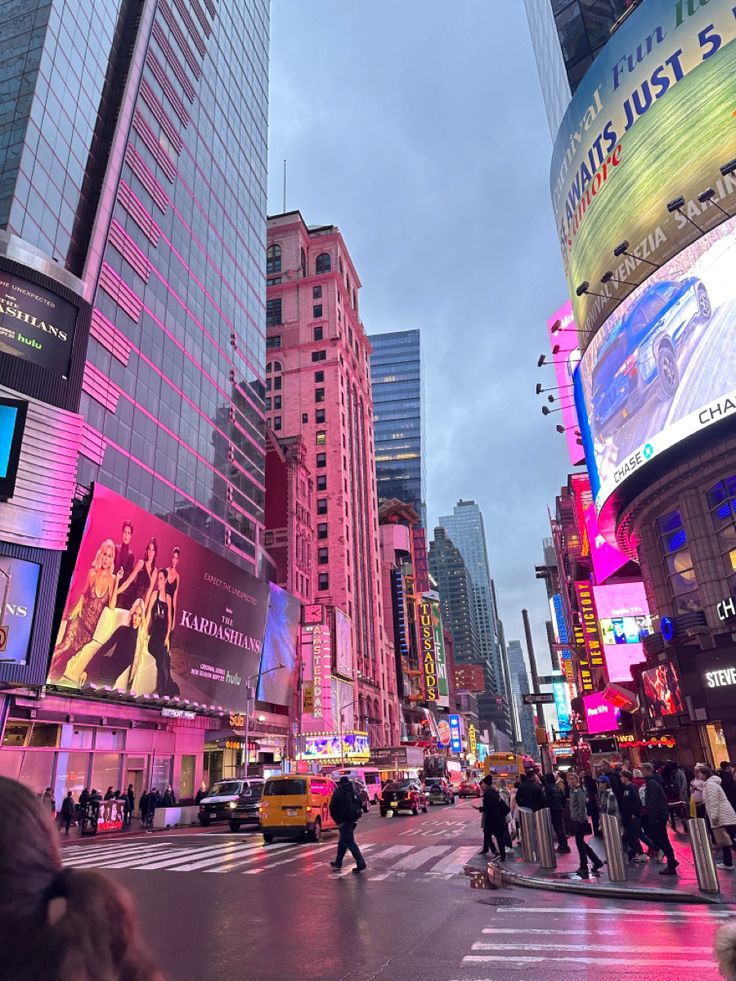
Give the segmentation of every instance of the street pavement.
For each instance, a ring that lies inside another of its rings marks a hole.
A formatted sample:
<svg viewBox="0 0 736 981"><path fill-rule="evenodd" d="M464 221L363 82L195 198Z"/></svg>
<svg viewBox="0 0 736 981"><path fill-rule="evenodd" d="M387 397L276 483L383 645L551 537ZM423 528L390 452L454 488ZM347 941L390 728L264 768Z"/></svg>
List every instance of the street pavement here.
<svg viewBox="0 0 736 981"><path fill-rule="evenodd" d="M727 909L617 902L519 889L471 890L462 868L479 849L479 817L469 801L430 809L429 814L381 819L376 810L361 820L356 835L369 866L365 873L354 876L349 855L340 874L328 868L336 846L336 833L326 833L320 843L264 843L259 831L232 834L221 823L208 828L64 842L65 865L99 869L126 885L134 897L148 942L170 981L223 981L241 977L254 981L410 978L424 981L558 981L561 971L583 978L707 981L718 977L711 952L716 925L731 914Z"/></svg>

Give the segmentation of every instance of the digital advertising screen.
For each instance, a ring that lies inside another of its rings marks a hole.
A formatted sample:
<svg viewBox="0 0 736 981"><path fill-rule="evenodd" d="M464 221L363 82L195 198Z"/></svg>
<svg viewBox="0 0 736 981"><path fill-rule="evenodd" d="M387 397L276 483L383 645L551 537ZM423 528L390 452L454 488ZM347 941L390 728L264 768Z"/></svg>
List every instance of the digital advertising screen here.
<svg viewBox="0 0 736 981"><path fill-rule="evenodd" d="M0 597L5 596L5 609L2 626L8 629L4 633L4 644L0 650L0 663L11 663L21 665L27 663L33 627L41 567L37 563L0 555Z"/></svg>
<svg viewBox="0 0 736 981"><path fill-rule="evenodd" d="M633 291L593 338L582 359L575 377L575 396L592 487L598 514L612 494L634 475L679 442L736 413L736 345L732 342L736 313L736 218L732 218L696 241L651 276L643 287Z"/></svg>
<svg viewBox="0 0 736 981"><path fill-rule="evenodd" d="M68 373L78 311L76 306L53 293L19 276L0 271L0 352L19 357L51 372L66 377Z"/></svg>
<svg viewBox="0 0 736 981"><path fill-rule="evenodd" d="M96 483L48 674L48 683L77 690L88 683L139 694L159 694L240 712L247 708L247 681L254 685L258 679L269 601L269 585L190 539L181 532L104 487Z"/></svg>
<svg viewBox="0 0 736 981"><path fill-rule="evenodd" d="M654 668L646 670L641 673L641 680L647 712L651 720L659 719L685 712L680 683L680 679L675 666L672 662L666 662Z"/></svg>
<svg viewBox="0 0 736 981"><path fill-rule="evenodd" d="M714 188L716 202L729 214L736 210L736 177L721 177L720 167L734 158L733 79L736 75L736 21L733 0L711 0L707 4L657 0L645 0L622 22L599 52L574 93L556 137L550 172L550 188L558 236L578 330L594 331L613 310L626 288L600 279L609 271L617 281L642 282L654 268L632 256L660 265L678 253L696 231L682 214L667 211L668 203L683 196L685 214L708 231L725 218L714 205L697 200L704 188ZM587 281L591 292L577 295L577 287ZM614 255L614 248L627 242L626 254Z"/></svg>
<svg viewBox="0 0 736 981"><path fill-rule="evenodd" d="M296 657L301 611L301 604L298 599L274 583L269 583L268 610L263 645L257 696L258 700L284 706L290 706L295 683Z"/></svg>
<svg viewBox="0 0 736 981"><path fill-rule="evenodd" d="M643 583L635 582L596 586L593 590L599 629L610 681L615 682L632 682L631 666L645 661L643 639L652 633L652 624Z"/></svg>
<svg viewBox="0 0 736 981"><path fill-rule="evenodd" d="M352 637L352 622L350 618L336 607L334 611L335 623L335 673L351 679L354 675Z"/></svg>
<svg viewBox="0 0 736 981"><path fill-rule="evenodd" d="M28 406L26 401L9 398L0 397L0 500L7 500L11 498L14 492Z"/></svg>
<svg viewBox="0 0 736 981"><path fill-rule="evenodd" d="M583 696L583 705L589 734L593 735L612 732L618 730L619 724L620 712L605 699L601 691L590 695Z"/></svg>

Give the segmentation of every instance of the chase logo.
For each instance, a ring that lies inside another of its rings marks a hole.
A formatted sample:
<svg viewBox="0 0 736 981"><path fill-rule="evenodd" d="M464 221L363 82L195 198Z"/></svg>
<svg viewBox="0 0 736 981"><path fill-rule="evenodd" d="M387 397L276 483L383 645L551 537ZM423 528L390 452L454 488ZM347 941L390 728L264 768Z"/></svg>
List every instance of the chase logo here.
<svg viewBox="0 0 736 981"><path fill-rule="evenodd" d="M651 443L647 443L643 448L643 455L646 460L649 460L653 456L654 450Z"/></svg>

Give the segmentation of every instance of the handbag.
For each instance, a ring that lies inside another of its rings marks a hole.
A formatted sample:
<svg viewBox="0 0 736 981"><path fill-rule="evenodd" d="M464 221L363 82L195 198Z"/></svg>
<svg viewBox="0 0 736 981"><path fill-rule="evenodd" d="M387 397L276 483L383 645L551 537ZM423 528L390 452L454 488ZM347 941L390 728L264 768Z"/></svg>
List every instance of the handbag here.
<svg viewBox="0 0 736 981"><path fill-rule="evenodd" d="M590 835L594 832L590 821L586 821L583 826L583 835L585 836Z"/></svg>
<svg viewBox="0 0 736 981"><path fill-rule="evenodd" d="M730 835L725 827L713 827L714 842L720 847L731 847L733 843Z"/></svg>

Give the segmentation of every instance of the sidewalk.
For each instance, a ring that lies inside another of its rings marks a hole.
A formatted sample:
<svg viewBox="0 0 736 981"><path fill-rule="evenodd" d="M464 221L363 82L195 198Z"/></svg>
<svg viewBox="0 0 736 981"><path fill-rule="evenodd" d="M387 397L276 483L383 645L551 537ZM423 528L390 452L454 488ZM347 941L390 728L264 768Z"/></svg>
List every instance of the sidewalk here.
<svg viewBox="0 0 736 981"><path fill-rule="evenodd" d="M681 832L675 834L670 831L670 838L679 864L676 877L658 875L665 865L654 862L627 865L627 882L610 882L605 866L599 876L584 880L575 874L580 863L573 839L569 838L570 854L556 854L557 870L544 870L536 863L526 863L522 860L520 846L513 852L507 853L506 864L495 861L488 863L484 856L476 856L468 866L469 870L477 871L488 867L489 880L496 885L516 885L558 892L573 892L585 895L602 895L626 898L690 903L694 902L732 904L736 903L736 871L717 870L721 891L717 896L700 892L688 837ZM606 858L603 839L592 836L585 839L602 860ZM715 861L721 861L719 850Z"/></svg>

